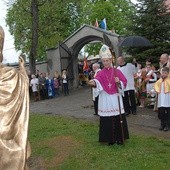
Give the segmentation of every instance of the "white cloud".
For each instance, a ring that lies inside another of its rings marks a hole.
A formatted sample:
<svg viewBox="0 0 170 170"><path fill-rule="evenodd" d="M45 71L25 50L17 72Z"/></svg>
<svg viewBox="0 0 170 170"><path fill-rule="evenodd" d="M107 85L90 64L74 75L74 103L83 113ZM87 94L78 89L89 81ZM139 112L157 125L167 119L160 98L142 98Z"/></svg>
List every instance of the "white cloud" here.
<svg viewBox="0 0 170 170"><path fill-rule="evenodd" d="M10 35L8 27L7 28L5 20L6 16L6 13L7 7L5 3L5 1L0 0L0 12L1 10L0 19L0 25L3 27L5 34L4 46L3 53L4 56L3 63L11 63L18 62L18 57L20 53L18 52L16 52L14 45L14 40L13 36Z"/></svg>

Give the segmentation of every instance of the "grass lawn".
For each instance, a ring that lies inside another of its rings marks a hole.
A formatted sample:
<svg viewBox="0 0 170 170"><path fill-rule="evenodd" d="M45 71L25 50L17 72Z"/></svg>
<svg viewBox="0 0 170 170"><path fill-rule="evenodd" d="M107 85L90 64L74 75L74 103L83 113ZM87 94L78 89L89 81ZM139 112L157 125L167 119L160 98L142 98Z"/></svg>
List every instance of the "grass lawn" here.
<svg viewBox="0 0 170 170"><path fill-rule="evenodd" d="M30 144L31 142L32 154L29 162L29 166L33 169L40 170L40 169L51 170L115 170L119 169L124 170L141 170L145 169L150 170L165 170L170 169L170 141L159 139L154 137L150 137L136 136L130 133L130 139L126 141L125 146L114 145L110 146L105 145L98 143L98 123L92 123L80 120L58 116L44 115L36 114L32 114L30 117L29 138Z"/></svg>

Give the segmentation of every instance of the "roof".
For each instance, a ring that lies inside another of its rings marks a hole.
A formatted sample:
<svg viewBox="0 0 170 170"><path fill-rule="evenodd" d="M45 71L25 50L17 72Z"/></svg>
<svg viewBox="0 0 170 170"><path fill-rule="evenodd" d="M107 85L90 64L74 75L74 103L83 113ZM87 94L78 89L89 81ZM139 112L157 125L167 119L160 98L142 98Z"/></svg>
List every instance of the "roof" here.
<svg viewBox="0 0 170 170"><path fill-rule="evenodd" d="M100 32L104 33L108 35L119 37L121 35L119 35L115 33L111 33L113 32L109 31L99 28L89 25L85 24L84 23L81 27L74 32L61 43L64 43L70 39L79 32L86 27L90 29L96 30ZM58 47L46 49L46 51L51 50L57 49L59 47L57 46Z"/></svg>
<svg viewBox="0 0 170 170"><path fill-rule="evenodd" d="M86 27L90 28L91 29L97 30L97 31L105 33L109 35L113 35L119 37L119 35L115 33L113 33L110 31L105 30L100 28L85 24L84 24L72 34L62 42L65 42L76 34L81 30Z"/></svg>

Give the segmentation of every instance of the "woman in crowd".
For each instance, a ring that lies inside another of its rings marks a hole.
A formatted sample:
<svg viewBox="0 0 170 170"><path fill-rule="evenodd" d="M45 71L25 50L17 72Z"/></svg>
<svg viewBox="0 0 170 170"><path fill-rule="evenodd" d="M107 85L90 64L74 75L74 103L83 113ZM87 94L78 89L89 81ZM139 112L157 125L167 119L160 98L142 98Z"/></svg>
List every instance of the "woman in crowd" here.
<svg viewBox="0 0 170 170"><path fill-rule="evenodd" d="M69 95L68 82L69 78L67 74L67 72L68 71L64 70L62 72L62 81L64 92L65 97L67 95Z"/></svg>
<svg viewBox="0 0 170 170"><path fill-rule="evenodd" d="M55 96L60 96L60 85L61 87L60 80L61 78L58 72L59 71L55 71L54 76L53 80L54 78L54 84Z"/></svg>
<svg viewBox="0 0 170 170"><path fill-rule="evenodd" d="M46 86L48 97L49 98L53 98L54 96L54 81L49 74L48 77L46 80Z"/></svg>
<svg viewBox="0 0 170 170"><path fill-rule="evenodd" d="M140 104L140 89L142 81L142 64L139 64L138 62L137 67L138 71L137 72L134 76L135 82L136 96L137 100L137 104Z"/></svg>

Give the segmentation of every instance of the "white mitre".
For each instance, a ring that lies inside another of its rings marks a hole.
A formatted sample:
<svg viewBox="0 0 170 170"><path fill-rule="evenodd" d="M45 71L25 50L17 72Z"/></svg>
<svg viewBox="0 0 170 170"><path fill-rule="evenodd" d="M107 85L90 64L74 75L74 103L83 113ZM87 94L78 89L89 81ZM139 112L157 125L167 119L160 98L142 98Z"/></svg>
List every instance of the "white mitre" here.
<svg viewBox="0 0 170 170"><path fill-rule="evenodd" d="M112 58L112 55L108 46L107 45L103 45L100 50L99 52L99 56L103 59L104 58Z"/></svg>

